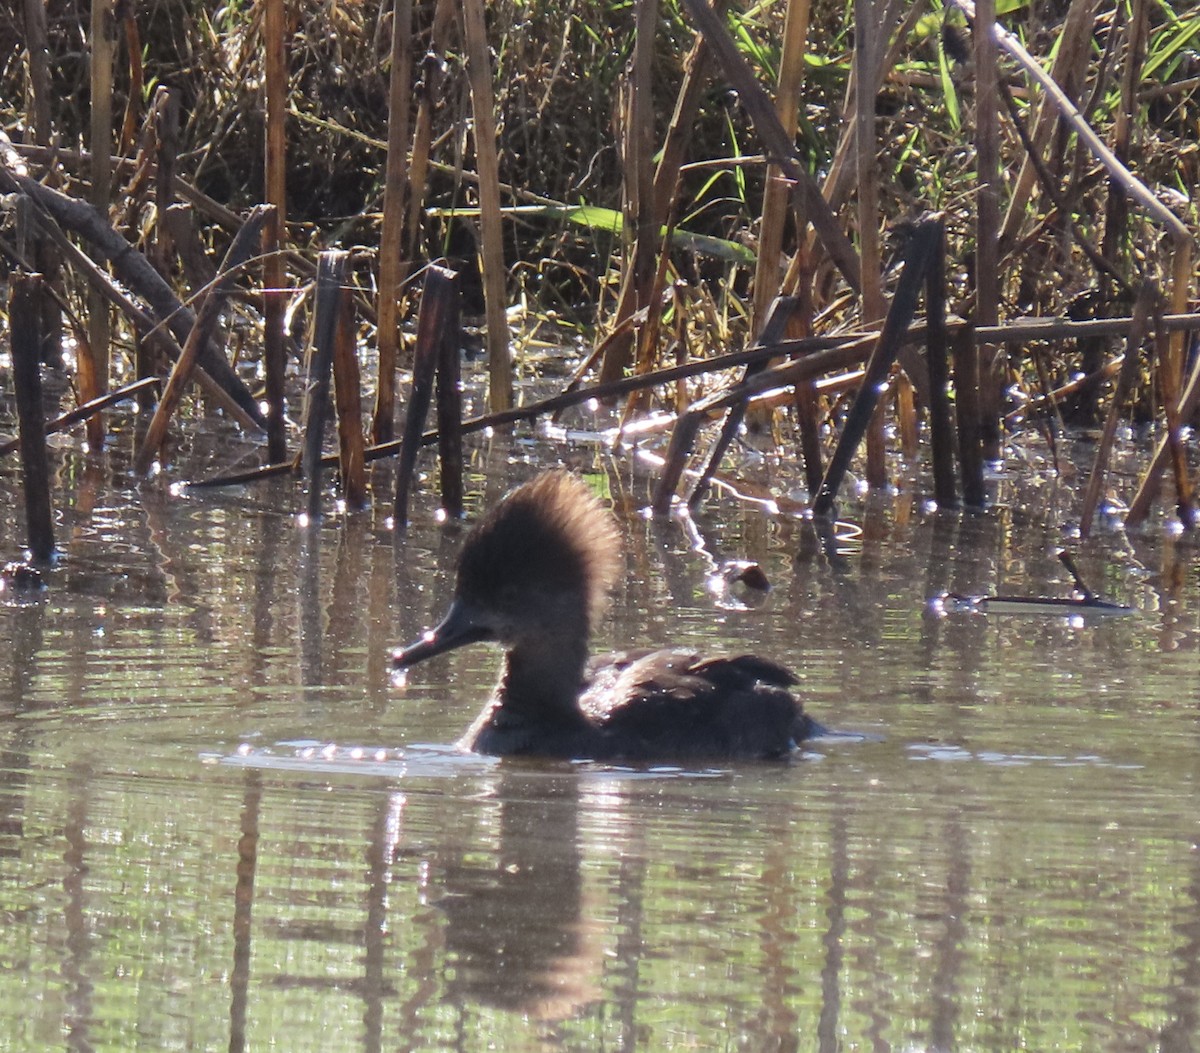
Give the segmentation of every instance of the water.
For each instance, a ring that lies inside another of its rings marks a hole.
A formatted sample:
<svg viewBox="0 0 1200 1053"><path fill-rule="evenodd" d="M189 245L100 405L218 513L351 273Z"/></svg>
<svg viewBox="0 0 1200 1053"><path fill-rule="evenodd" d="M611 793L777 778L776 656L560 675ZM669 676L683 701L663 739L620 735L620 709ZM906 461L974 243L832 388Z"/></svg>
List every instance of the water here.
<svg viewBox="0 0 1200 1053"><path fill-rule="evenodd" d="M445 605L462 529L438 524L427 493L416 502L413 527L398 540L377 511L302 530L291 513L303 503L290 482L173 496L163 479L137 489L126 475L129 439L90 461L68 442L55 453L63 560L40 599L0 596L0 1050L832 1050L1193 1049L1200 1041L1200 798L1197 762L1200 606L1195 543L1155 532L1132 540L1110 532L1076 550L1092 589L1135 608L1127 617L932 615L927 602L941 592L1067 595L1071 584L1055 558L1073 491L1035 463L995 483L1003 504L984 515L933 514L907 492L848 506L835 536L822 539L807 522L720 498L692 525L647 521L648 484L636 459L498 438L473 447L469 485L475 511L559 453L607 484L627 538L626 571L596 646L673 642L764 653L798 669L811 713L839 732L791 763L678 770L477 758L447 749L475 715L495 676L496 653L478 646L421 665L401 690L390 683L387 652L434 622ZM757 561L774 587L763 602L742 603L709 587L714 565L729 558ZM7 559L20 553L22 530L13 459L0 464L0 544ZM199 433L183 474L200 474L236 455L231 437ZM781 467L763 461L747 477L779 494L790 487Z"/></svg>

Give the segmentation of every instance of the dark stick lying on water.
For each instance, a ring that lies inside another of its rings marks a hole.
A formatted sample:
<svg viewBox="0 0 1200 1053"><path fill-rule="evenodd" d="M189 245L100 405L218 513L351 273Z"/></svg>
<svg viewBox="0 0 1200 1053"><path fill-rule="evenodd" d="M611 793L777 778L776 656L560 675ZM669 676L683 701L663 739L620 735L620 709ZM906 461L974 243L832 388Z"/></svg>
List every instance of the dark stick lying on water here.
<svg viewBox="0 0 1200 1053"><path fill-rule="evenodd" d="M139 393L159 386L160 380L156 377L149 377L138 380L83 404L72 410L53 419L46 424L46 435L62 431L111 406L134 397ZM19 438L0 442L0 457L12 452L19 448Z"/></svg>
<svg viewBox="0 0 1200 1053"><path fill-rule="evenodd" d="M1134 612L1131 607L1101 599L1088 587L1080 574L1070 553L1061 549L1057 556L1073 577L1075 596L1060 598L1009 596L971 596L950 592L944 593L934 599L933 604L942 612L1005 613L1068 613L1082 611L1092 613L1125 614Z"/></svg>

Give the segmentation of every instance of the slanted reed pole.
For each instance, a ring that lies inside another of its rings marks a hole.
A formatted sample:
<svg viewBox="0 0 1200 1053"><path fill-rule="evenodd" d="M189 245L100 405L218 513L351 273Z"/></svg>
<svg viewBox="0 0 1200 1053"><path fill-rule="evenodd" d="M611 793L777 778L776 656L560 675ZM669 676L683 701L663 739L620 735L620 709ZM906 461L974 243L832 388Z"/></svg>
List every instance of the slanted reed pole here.
<svg viewBox="0 0 1200 1053"><path fill-rule="evenodd" d="M394 436L396 374L400 344L399 321L400 286L408 274L404 254L403 233L408 185L408 164L412 63L411 33L412 29L412 0L394 0L389 89L388 137L379 263L379 286L377 314L378 373L372 435L376 443L388 441Z"/></svg>
<svg viewBox="0 0 1200 1053"><path fill-rule="evenodd" d="M998 252L1000 221L999 118L998 55L993 33L995 21L995 0L980 0L976 3L973 39L976 71L976 118L977 204L975 275L976 297L975 328L997 325L999 297L999 263ZM1006 376L1006 353L1000 346L987 344L979 347L981 427L985 458L995 460L1000 458L1002 437L1000 432Z"/></svg>
<svg viewBox="0 0 1200 1053"><path fill-rule="evenodd" d="M111 158L113 66L117 40L117 30L113 0L94 0L91 4L90 29L91 66L90 92L91 201L102 216L107 218L111 188L112 162ZM91 287L88 297L88 338L96 368L97 395L107 390L110 370L110 329L107 303L99 292Z"/></svg>
<svg viewBox="0 0 1200 1053"><path fill-rule="evenodd" d="M263 27L265 62L265 198L275 209L263 228L262 247L264 255L264 356L267 411L267 438L268 460L279 463L287 458L284 380L286 363L284 339L285 293L285 268L281 249L286 224L286 146L285 123L288 71L284 37L286 24L284 0L264 0Z"/></svg>
<svg viewBox="0 0 1200 1053"><path fill-rule="evenodd" d="M181 401L184 389L192 377L202 350L206 346L219 318L220 312L240 267L251 254L253 245L273 210L270 205L258 205L253 209L244 226L232 242L224 259L219 279L207 292L197 311L195 320L169 376L167 384L134 461L134 472L142 476L149 470L163 443L170 419Z"/></svg>
<svg viewBox="0 0 1200 1053"><path fill-rule="evenodd" d="M38 562L48 561L55 552L49 474L46 452L46 435L40 371L41 339L39 330L42 275L13 273L10 278L10 297L9 310L14 394L17 410L30 556Z"/></svg>
<svg viewBox="0 0 1200 1053"><path fill-rule="evenodd" d="M507 317L506 268L504 262L494 92L487 42L484 0L463 0L463 19L473 116L480 213L482 272L485 300L489 384L488 389L489 408L494 412L510 408L513 403L513 383Z"/></svg>
<svg viewBox="0 0 1200 1053"><path fill-rule="evenodd" d="M832 514L837 493L857 448L866 433L878 405L887 377L905 339L933 258L942 241L942 224L936 220L926 220L920 224L910 237L906 250L904 266L875 347L866 366L860 387L848 413L840 436L812 506L813 516L826 517Z"/></svg>

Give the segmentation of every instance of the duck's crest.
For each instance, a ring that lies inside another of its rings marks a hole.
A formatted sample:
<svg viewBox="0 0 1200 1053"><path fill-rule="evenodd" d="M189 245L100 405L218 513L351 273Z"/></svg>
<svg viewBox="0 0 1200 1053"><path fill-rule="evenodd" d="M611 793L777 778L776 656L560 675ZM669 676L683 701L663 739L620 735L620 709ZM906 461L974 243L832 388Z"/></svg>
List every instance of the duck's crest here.
<svg viewBox="0 0 1200 1053"><path fill-rule="evenodd" d="M602 615L608 593L619 572L620 538L614 518L583 481L564 470L551 470L510 492L486 514L464 544L458 574L459 590L496 600L507 588L537 588L546 591L583 590L591 625Z"/></svg>

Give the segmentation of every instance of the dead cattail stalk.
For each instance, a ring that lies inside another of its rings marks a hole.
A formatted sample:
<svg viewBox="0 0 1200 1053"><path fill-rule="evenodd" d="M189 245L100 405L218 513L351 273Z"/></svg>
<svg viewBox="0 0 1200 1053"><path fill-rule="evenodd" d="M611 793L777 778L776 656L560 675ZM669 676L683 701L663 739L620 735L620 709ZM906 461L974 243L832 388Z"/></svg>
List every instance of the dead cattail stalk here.
<svg viewBox="0 0 1200 1053"><path fill-rule="evenodd" d="M488 354L488 406L494 411L508 409L513 403L513 382L506 308L506 269L504 261L493 85L487 43L484 0L463 0L463 19L474 124L474 140L479 187L481 249L486 318L486 343Z"/></svg>
<svg viewBox="0 0 1200 1053"><path fill-rule="evenodd" d="M688 500L689 507L694 509L699 506L724 455L736 434L747 411L747 402L743 399L729 408L717 439L713 446L706 464ZM779 342L786 333L791 316L799 303L796 297L779 297L774 301L762 331L760 342L767 345ZM765 368L766 362L747 365L744 380Z"/></svg>
<svg viewBox="0 0 1200 1053"><path fill-rule="evenodd" d="M1195 524L1195 514L1193 504L1193 490L1188 472L1187 453L1181 431L1181 421L1177 407L1180 385L1176 357L1173 352L1169 335L1164 332L1156 332L1155 349L1157 360L1157 374L1166 423L1166 441L1168 446L1175 485L1177 515L1184 529L1191 529Z"/></svg>
<svg viewBox="0 0 1200 1053"><path fill-rule="evenodd" d="M445 277L449 287L443 338L439 345L436 404L440 472L441 506L448 518L462 518L464 505L463 468L463 423L462 418L460 288L458 274L448 270Z"/></svg>
<svg viewBox="0 0 1200 1053"><path fill-rule="evenodd" d="M958 503L955 480L954 435L949 396L949 368L946 323L946 288L945 241L943 224L938 236L925 283L926 329L926 361L929 377L929 409L931 458L935 500L939 507L955 507Z"/></svg>
<svg viewBox="0 0 1200 1053"><path fill-rule="evenodd" d="M654 213L656 225L661 227L672 213L678 194L680 173L694 129L695 121L709 77L712 55L703 34L698 32L684 64L684 73L654 176ZM634 283L624 282L621 287L609 332L589 357L588 364L602 358L600 379L603 384L620 377L631 361L634 336L631 319L649 314L654 305L646 302L639 307L638 289ZM722 15L729 0L716 0L713 8ZM638 271L641 265L635 261L630 268L631 273Z"/></svg>
<svg viewBox="0 0 1200 1053"><path fill-rule="evenodd" d="M391 65L389 80L388 141L385 171L383 211L379 251L379 284L377 316L378 372L372 432L375 442L387 441L394 436L395 380L400 345L399 316L400 289L407 270L402 236L408 187L408 163L412 60L412 0L394 0L392 18Z"/></svg>
<svg viewBox="0 0 1200 1053"><path fill-rule="evenodd" d="M753 319L756 333L766 321L767 313L773 299L780 291L783 239L790 197L782 169L776 163L767 166L761 216L758 257L754 280ZM775 106L781 125L788 136L794 139L798 129L800 97L811 7L810 0L788 0L783 32Z"/></svg>
<svg viewBox="0 0 1200 1053"><path fill-rule="evenodd" d="M876 155L875 92L857 91L856 95L855 124L860 282L863 327L870 327L884 316L886 308L880 282L882 265L879 230L879 185ZM855 35L854 68L858 84L871 84L876 76L876 53L881 50L875 0L855 0ZM887 482L884 430L884 400L879 400L866 434L866 480L871 487L884 487Z"/></svg>
<svg viewBox="0 0 1200 1053"><path fill-rule="evenodd" d="M354 289L343 281L337 318L337 330L334 343L333 373L339 442L339 470L343 496L348 508L358 510L366 507L367 497L365 470L365 452L361 399L361 380L356 343L357 332Z"/></svg>
<svg viewBox="0 0 1200 1053"><path fill-rule="evenodd" d="M264 0L262 28L265 62L265 129L264 154L266 202L275 207L263 228L264 333L263 337L268 458L279 463L287 458L285 403L285 379L286 357L284 339L285 293L285 270L282 252L286 221L286 117L288 73L285 43L286 15L284 0Z"/></svg>
<svg viewBox="0 0 1200 1053"><path fill-rule="evenodd" d="M52 134L52 115L51 104L52 94L46 12L44 0L24 0L25 45L28 54L32 112L32 128L35 141L43 145L49 145Z"/></svg>
<svg viewBox="0 0 1200 1053"><path fill-rule="evenodd" d="M1084 495L1080 515L1080 534L1085 538L1089 536L1095 511L1098 505L1107 473L1108 463L1121 413L1138 374L1139 352L1158 298L1158 289L1152 281L1144 281L1138 292L1133 309L1133 324L1128 334L1122 366L1112 396L1111 402Z"/></svg>
<svg viewBox="0 0 1200 1053"><path fill-rule="evenodd" d="M90 25L90 92L91 202L102 215L107 216L110 196L112 173L112 118L113 68L117 37L113 0L94 0L91 6ZM110 367L110 334L108 308L102 296L94 288L89 291L88 314L88 328L89 342L96 365L96 379L99 393L107 390Z"/></svg>
<svg viewBox="0 0 1200 1053"><path fill-rule="evenodd" d="M979 359L976 343L977 335L973 326L967 325L962 327L953 338L952 351L954 370L955 414L958 436L959 463L962 482L963 503L969 508L983 508L986 501L983 473L984 458L980 421L979 394Z"/></svg>
<svg viewBox="0 0 1200 1053"><path fill-rule="evenodd" d="M906 337L929 269L941 239L941 223L935 220L925 220L914 230L906 247L904 267L877 342L866 367L863 382L847 416L842 432L813 503L813 515L826 517L832 513L836 495L879 402L888 375Z"/></svg>
<svg viewBox="0 0 1200 1053"><path fill-rule="evenodd" d="M684 5L692 19L707 39L727 79L736 90L768 154L781 165L786 176L796 184L793 193L798 196L817 235L832 260L852 288L858 288L860 276L857 254L813 177L799 159L793 142L780 123L770 99L743 58L721 19L705 0L684 0Z"/></svg>
<svg viewBox="0 0 1200 1053"><path fill-rule="evenodd" d="M406 414L404 432L399 444L395 497L394 522L397 527L406 526L408 519L408 500L418 453L423 443L423 429L431 400L441 345L449 336L448 327L457 320L457 273L435 265L427 268L420 307L414 356L412 387Z"/></svg>
<svg viewBox="0 0 1200 1053"><path fill-rule="evenodd" d="M29 548L32 559L41 562L49 560L54 552L54 536L45 437L46 433L40 371L41 365L41 336L38 329L41 274L13 274L10 278L11 287L9 308L14 396L17 409Z"/></svg>
<svg viewBox="0 0 1200 1053"><path fill-rule="evenodd" d="M995 0L977 0L973 37L976 78L976 121L975 140L977 177L976 200L975 322L976 328L998 324L999 292L1000 181L997 47L993 34L995 23ZM1007 352L997 345L986 344L979 347L981 431L986 456L996 460L1000 455Z"/></svg>
<svg viewBox="0 0 1200 1053"><path fill-rule="evenodd" d="M207 294L196 315L195 321L169 377L162 396L134 462L134 472L143 475L148 471L165 438L170 419L177 407L202 350L206 346L237 272L251 254L255 242L273 210L270 205L259 205L252 210L243 228L231 244L222 265L220 280Z"/></svg>
<svg viewBox="0 0 1200 1053"><path fill-rule="evenodd" d="M347 253L341 250L326 250L319 254L314 303L313 346L309 361L303 453L303 471L307 495L307 515L310 522L315 522L321 516L321 474L325 424L329 406L330 382L342 298L340 293L345 282Z"/></svg>

